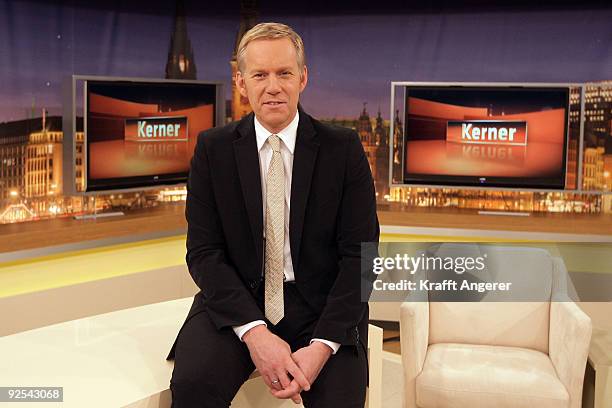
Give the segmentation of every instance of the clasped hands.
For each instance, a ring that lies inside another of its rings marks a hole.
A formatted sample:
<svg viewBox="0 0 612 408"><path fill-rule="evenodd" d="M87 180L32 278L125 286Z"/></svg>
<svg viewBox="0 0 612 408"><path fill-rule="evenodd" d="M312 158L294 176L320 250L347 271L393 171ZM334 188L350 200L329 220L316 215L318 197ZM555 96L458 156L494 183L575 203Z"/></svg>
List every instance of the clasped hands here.
<svg viewBox="0 0 612 408"><path fill-rule="evenodd" d="M271 394L277 398L284 399L291 398L295 404L301 403L300 391L308 391L332 353L331 348L320 342L315 342L292 353L289 344L279 337L268 330L266 326L260 325L251 329L244 334L243 339L249 349L252 360L266 384L270 389Z"/></svg>

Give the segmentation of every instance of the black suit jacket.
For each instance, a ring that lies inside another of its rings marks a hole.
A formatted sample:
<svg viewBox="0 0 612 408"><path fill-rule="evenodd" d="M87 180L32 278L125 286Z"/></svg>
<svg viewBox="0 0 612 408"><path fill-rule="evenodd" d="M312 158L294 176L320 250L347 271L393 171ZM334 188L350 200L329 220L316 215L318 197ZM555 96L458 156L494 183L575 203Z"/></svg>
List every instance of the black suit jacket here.
<svg viewBox="0 0 612 408"><path fill-rule="evenodd" d="M345 345L357 345L357 340L367 329L367 303L361 301L361 278L372 269L362 268L361 242L378 242L379 232L373 180L367 159L357 134L349 129L324 125L301 110L294 153L290 210L290 247L297 289L320 316L313 337L326 339ZM254 125L254 115L250 114L241 120L222 127L208 130L200 134L191 163L186 208L186 216L188 223L186 259L190 273L201 291L196 295L187 320L205 310L218 330L230 330L234 326L265 319L257 293L263 281L263 214L260 169ZM174 345L168 357L173 358Z"/></svg>

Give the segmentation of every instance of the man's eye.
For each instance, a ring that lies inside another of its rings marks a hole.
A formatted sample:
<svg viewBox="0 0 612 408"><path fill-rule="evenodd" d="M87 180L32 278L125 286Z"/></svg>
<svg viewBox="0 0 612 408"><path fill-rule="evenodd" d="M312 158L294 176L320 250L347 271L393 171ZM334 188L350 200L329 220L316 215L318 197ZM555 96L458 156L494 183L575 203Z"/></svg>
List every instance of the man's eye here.
<svg viewBox="0 0 612 408"><path fill-rule="evenodd" d="M263 78L264 76L264 74L262 73L256 73L258 74L254 74L253 77L256 78Z"/></svg>

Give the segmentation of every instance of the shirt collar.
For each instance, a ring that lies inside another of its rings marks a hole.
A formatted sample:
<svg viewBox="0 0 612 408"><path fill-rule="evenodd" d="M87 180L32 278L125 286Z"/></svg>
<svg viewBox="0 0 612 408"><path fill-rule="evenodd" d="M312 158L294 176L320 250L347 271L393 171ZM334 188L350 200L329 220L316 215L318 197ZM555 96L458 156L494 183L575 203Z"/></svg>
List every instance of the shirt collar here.
<svg viewBox="0 0 612 408"><path fill-rule="evenodd" d="M295 116L289 125L279 132L276 133L283 142L292 155L294 153L295 143L296 143L297 131L299 120L299 113L297 110ZM272 133L266 129L258 120L256 115L254 119L257 147L258 151L260 151L267 139Z"/></svg>

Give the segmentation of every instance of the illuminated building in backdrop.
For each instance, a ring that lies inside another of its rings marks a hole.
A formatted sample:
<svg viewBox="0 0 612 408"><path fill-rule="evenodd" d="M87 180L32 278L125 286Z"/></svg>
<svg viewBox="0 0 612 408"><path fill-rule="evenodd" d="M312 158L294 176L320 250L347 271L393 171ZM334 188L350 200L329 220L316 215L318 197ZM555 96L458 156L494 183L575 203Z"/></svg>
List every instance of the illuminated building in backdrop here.
<svg viewBox="0 0 612 408"><path fill-rule="evenodd" d="M257 17L256 0L242 0L241 3L239 28L237 34L234 48L230 64L232 72L232 78L231 121L239 120L248 114L252 111L251 107L247 98L241 95L235 84L236 73L238 72L237 57L238 46L245 33L257 24Z"/></svg>
<svg viewBox="0 0 612 408"><path fill-rule="evenodd" d="M0 169L2 187L0 191L0 222L11 222L22 221L38 217L52 216L80 210L80 200L63 196L62 155L63 132L61 130L61 116L47 117L43 110L43 117L0 124L0 159L4 163ZM78 188L82 190L84 186L83 169L83 131L76 131L76 180ZM82 127L81 120L78 127Z"/></svg>
<svg viewBox="0 0 612 408"><path fill-rule="evenodd" d="M48 122L43 114L41 130L29 133L28 144L26 148L25 185L25 198L32 198L50 196L61 196L63 192L63 177L62 173L63 159L62 145L63 141L63 133L61 129L61 117L52 117ZM77 189L82 191L84 187L83 168L83 131L76 131L76 153L75 172L77 179Z"/></svg>
<svg viewBox="0 0 612 408"><path fill-rule="evenodd" d="M605 163L612 160L612 81L603 81L605 82L587 86L585 90L584 123L584 130L585 138L584 142L583 175L583 189L588 190L598 190L611 191L609 170L606 175Z"/></svg>
<svg viewBox="0 0 612 408"><path fill-rule="evenodd" d="M21 130L27 125L27 121L19 121L6 124L0 124L0 203L4 203L16 200L24 194L24 180L26 157L27 134Z"/></svg>

